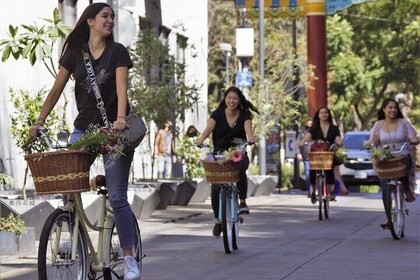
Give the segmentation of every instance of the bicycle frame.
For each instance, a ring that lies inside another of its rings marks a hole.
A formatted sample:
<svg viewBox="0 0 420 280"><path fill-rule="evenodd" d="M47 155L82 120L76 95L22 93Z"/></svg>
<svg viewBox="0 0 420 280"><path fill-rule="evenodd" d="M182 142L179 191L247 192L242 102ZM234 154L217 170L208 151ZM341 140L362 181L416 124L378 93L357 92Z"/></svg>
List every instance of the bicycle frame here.
<svg viewBox="0 0 420 280"><path fill-rule="evenodd" d="M75 225L73 228L72 252L76 251L78 240L77 235L80 226L86 244L89 249L92 260L91 269L95 272L102 272L107 266L121 264L122 260L110 263L109 257L110 253L108 244L104 244L110 239L112 232L112 226L114 222L114 218L112 210L106 206L106 200L107 202L106 194L100 192L100 201L98 219L98 224L94 225L90 222L85 213L80 193L71 194L69 200L65 206L57 207L65 211L67 211L75 213ZM99 236L97 244L97 252L95 248L88 232L88 228L99 232ZM72 260L75 260L76 255L72 255ZM58 251L58 247L53 249ZM111 215L105 213L107 212L111 213Z"/></svg>

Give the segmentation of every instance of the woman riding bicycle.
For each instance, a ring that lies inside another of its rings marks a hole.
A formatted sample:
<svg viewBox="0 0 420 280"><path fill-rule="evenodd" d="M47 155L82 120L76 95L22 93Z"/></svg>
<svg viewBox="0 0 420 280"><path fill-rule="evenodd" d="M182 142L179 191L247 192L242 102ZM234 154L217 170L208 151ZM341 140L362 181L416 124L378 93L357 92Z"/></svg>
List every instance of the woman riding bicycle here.
<svg viewBox="0 0 420 280"><path fill-rule="evenodd" d="M314 141L314 144L312 144L311 150L314 151L318 145L323 151L328 150L330 145L334 143L341 144L341 135L339 130L337 126L333 124L331 112L327 107L320 107L314 115L313 119L313 123L309 130L302 139L299 145L301 148L308 142ZM335 180L334 173L333 169L329 170L325 170L326 180L330 194L330 199L335 201L334 188L334 184ZM316 170L310 170L310 181L312 186L314 186L316 181ZM313 191L311 195L311 201L314 205L316 202L315 191L313 187ZM320 146L319 143L323 143Z"/></svg>
<svg viewBox="0 0 420 280"><path fill-rule="evenodd" d="M121 44L114 42L113 35L114 19L115 13L107 3L95 3L88 6L84 11L73 30L65 41L60 61L60 68L54 84L47 97L42 107L37 123L31 127L29 132L31 136L35 136L45 122L48 115L56 104L71 75L75 80L75 96L78 114L74 122L74 130L68 142L72 143L82 136L90 124L105 126L101 114L97 107L97 102L91 81L88 76L83 57L83 52L89 53L98 82L107 117L113 128L120 131L126 129L126 116L129 112L127 89L128 69L132 67L132 62L126 48ZM134 226L132 212L127 198L128 178L134 150L124 151L125 156L117 158L112 166L105 169L105 174L109 200L114 212L116 225L124 255L125 274L124 279L138 279L140 275L137 263L132 254ZM104 156L104 164L111 160L110 156Z"/></svg>
<svg viewBox="0 0 420 280"><path fill-rule="evenodd" d="M368 145L372 144L376 146L388 146L391 152L394 151L399 151L405 143L415 144L419 144L419 139L416 135L416 131L410 122L404 118L398 103L394 99L386 98L377 113L377 120L371 130L371 134ZM415 199L414 189L415 185L415 158L410 151L408 147L399 154L402 156L406 156L407 158L406 162L407 170L409 170L408 174L402 178L403 185L406 189L406 202L413 202ZM387 186L387 181L381 178L380 182L382 193L382 197L385 207L385 189ZM389 229L391 223L387 221L380 226L384 229ZM373 165L376 165L376 160L372 158Z"/></svg>
<svg viewBox="0 0 420 280"><path fill-rule="evenodd" d="M251 102L247 100L240 89L232 86L225 91L223 99L215 111L211 115L207 122L207 126L200 136L195 142L196 145L201 145L206 138L211 134L215 153L220 153L236 145L233 140L239 139L245 142L255 142L252 127L252 114L251 110L259 114L258 110L254 106ZM249 210L246 201L248 185L246 171L249 165L249 160L246 153L241 162L240 177L237 186L239 191L240 207L239 211L245 214L249 214ZM213 231L213 235L217 237L220 236L222 229L220 222L218 219L219 199L220 185L212 185L211 192L211 201L214 214L216 221Z"/></svg>

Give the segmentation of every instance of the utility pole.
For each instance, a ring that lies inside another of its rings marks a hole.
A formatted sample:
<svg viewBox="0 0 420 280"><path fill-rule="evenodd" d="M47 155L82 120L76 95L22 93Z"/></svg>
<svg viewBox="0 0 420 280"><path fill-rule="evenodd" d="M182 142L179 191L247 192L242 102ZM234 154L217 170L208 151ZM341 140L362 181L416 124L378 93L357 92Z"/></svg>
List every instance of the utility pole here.
<svg viewBox="0 0 420 280"><path fill-rule="evenodd" d="M299 81L299 69L296 64L297 53L296 48L297 50L296 37L296 19L292 19L292 38L293 60L293 81L294 99L296 102L299 98L299 91L297 88ZM295 189L299 188L299 162L297 157L297 153L295 153L294 160L294 184L293 184ZM295 133L296 133L295 138L296 140L299 132L299 127L297 123L296 122L293 126Z"/></svg>
<svg viewBox="0 0 420 280"><path fill-rule="evenodd" d="M264 44L264 0L259 0L259 63L260 85L259 93L261 97L265 92L265 88L264 67L264 56L265 58ZM260 134L259 141L258 158L260 175L266 175L266 138L263 132ZM263 111L262 114L266 114Z"/></svg>

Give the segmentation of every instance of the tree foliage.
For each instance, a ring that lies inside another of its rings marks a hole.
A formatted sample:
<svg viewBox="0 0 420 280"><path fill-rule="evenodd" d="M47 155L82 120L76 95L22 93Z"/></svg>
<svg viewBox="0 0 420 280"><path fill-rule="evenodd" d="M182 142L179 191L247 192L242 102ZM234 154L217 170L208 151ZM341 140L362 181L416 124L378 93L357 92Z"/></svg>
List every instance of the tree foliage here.
<svg viewBox="0 0 420 280"><path fill-rule="evenodd" d="M62 25L58 9L54 9L52 19L42 19L48 23L40 27L35 24L31 25L22 25L20 26L24 31L20 33L19 26L15 26L9 25L9 31L7 39L0 40L0 50L2 53L2 63L9 59L10 55L17 60L20 58L24 59L28 59L31 65L34 65L37 61L42 62L53 77L56 77L57 72L52 55L52 53L58 40L66 37L70 30L68 26Z"/></svg>
<svg viewBox="0 0 420 280"><path fill-rule="evenodd" d="M186 80L185 76L186 70L184 61L178 62L175 57L169 53L169 46L155 37L155 33L147 19L140 18L140 24L141 28L134 46L131 50L131 55L134 65L130 73L129 90L131 97L134 110L140 115L145 118L147 122L153 121L158 125L162 124L168 119L177 119L184 121L186 111L191 109L198 100L199 86Z"/></svg>
<svg viewBox="0 0 420 280"><path fill-rule="evenodd" d="M306 68L305 19L296 20L297 50L293 52L292 39L292 27L290 19L273 18L265 19L264 57L264 83L258 75L259 69L259 55L257 50L254 55L249 62L249 67L253 74L254 85L249 89L249 97L262 114L254 118L256 134L262 133L266 136L276 123L284 127L290 127L294 124L306 118L307 107L304 98L303 88L307 85L307 78L313 78L312 72ZM208 88L209 98L209 110L214 109L221 98L224 87L225 67L225 53L218 49L219 43L223 42L230 43L233 48L229 72L234 73L238 72L238 59L235 55L236 38L234 30L239 27L240 20L233 1L223 1L211 0L209 4L209 84ZM258 31L258 20L248 20L247 24L255 30L255 44L254 49L259 50ZM295 81L297 73L300 77L299 81ZM235 84L234 78L232 74L231 84Z"/></svg>
<svg viewBox="0 0 420 280"><path fill-rule="evenodd" d="M419 123L420 117L419 103L420 77L420 2L413 0L384 0L375 2L367 2L350 8L332 16L328 17L327 23L329 84L330 94L330 103L334 112L340 112L339 119L346 130L361 129L369 129L375 118L376 113L383 99L387 97L395 97L400 93L404 93L406 97L404 104L413 98L411 119L413 123Z"/></svg>

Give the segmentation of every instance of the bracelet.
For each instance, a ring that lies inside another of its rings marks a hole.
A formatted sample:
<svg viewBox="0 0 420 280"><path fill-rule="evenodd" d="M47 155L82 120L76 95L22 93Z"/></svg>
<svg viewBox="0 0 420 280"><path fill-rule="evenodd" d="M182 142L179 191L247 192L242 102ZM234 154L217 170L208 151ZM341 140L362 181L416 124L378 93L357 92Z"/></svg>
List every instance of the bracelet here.
<svg viewBox="0 0 420 280"><path fill-rule="evenodd" d="M41 120L42 121L45 123L46 118L40 117L38 117L37 121Z"/></svg>
<svg viewBox="0 0 420 280"><path fill-rule="evenodd" d="M120 116L122 115L116 117L118 118L116 119L120 118L124 118L122 119L126 120L125 116Z"/></svg>

